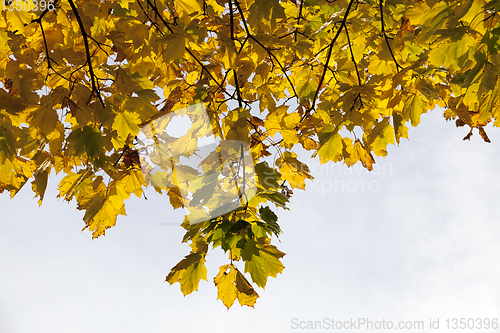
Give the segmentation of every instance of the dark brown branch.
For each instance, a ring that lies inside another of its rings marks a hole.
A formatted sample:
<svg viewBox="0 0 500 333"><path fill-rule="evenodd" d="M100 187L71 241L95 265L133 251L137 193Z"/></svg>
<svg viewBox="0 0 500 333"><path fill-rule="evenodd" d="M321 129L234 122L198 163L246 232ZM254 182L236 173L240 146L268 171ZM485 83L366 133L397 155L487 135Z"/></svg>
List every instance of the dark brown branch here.
<svg viewBox="0 0 500 333"><path fill-rule="evenodd" d="M300 21L302 17L302 12L304 0L299 0L300 2L299 13L297 19L297 24L300 25ZM298 28L296 28L294 34L296 35L294 36L295 42L297 42L297 34L299 33Z"/></svg>
<svg viewBox="0 0 500 333"><path fill-rule="evenodd" d="M160 29L157 23L153 21L151 17L149 15L144 9L140 1L137 1L137 2L145 16L147 17L145 18L151 22L151 23L157 30L162 36L164 35L162 31Z"/></svg>
<svg viewBox="0 0 500 333"><path fill-rule="evenodd" d="M96 94L103 108L105 107L105 105L99 90L98 84L96 81L91 59L90 50L88 40L88 36L85 30L83 23L76 7L73 0L68 0L69 3L76 18L83 37L86 52L87 60L87 64L89 68L89 72L91 80L92 90L92 94Z"/></svg>
<svg viewBox="0 0 500 333"><path fill-rule="evenodd" d="M241 44L240 50L238 52L238 56L242 51L244 46L248 39L248 35Z"/></svg>
<svg viewBox="0 0 500 333"><path fill-rule="evenodd" d="M327 69L331 71L332 74L334 79L335 79L337 83L339 82L336 76L335 71L330 68L330 66L328 66Z"/></svg>
<svg viewBox="0 0 500 333"><path fill-rule="evenodd" d="M109 57L109 54L103 49L101 45L103 45L107 47L111 48L111 46L104 43L101 43L94 39L92 36L88 35L88 39L89 38L96 43L101 50Z"/></svg>
<svg viewBox="0 0 500 333"><path fill-rule="evenodd" d="M248 123L252 126L256 133L260 136L262 136L262 135L259 131L257 126L251 121L249 121L251 120L247 118L246 121Z"/></svg>
<svg viewBox="0 0 500 333"><path fill-rule="evenodd" d="M297 23L299 26L300 22L300 21L302 17L302 12L304 0L301 0L300 2L299 13L297 19Z"/></svg>
<svg viewBox="0 0 500 333"><path fill-rule="evenodd" d="M390 45L388 37L385 31L385 25L383 11L383 0L380 0L379 3L381 18L381 32L383 35L385 39L386 43L388 47L393 60L396 66L397 72L399 72L399 69L403 69L403 67L399 65L399 64L396 59L392 49Z"/></svg>
<svg viewBox="0 0 500 333"><path fill-rule="evenodd" d="M230 71L231 70L226 70L226 72L223 79L222 84L224 84Z"/></svg>
<svg viewBox="0 0 500 333"><path fill-rule="evenodd" d="M355 108L357 100L359 99L360 103L360 106L358 110L361 110L359 109L363 108L363 104L362 100L361 95L359 92L353 102L353 104L349 110L350 112Z"/></svg>
<svg viewBox="0 0 500 333"><path fill-rule="evenodd" d="M146 0L147 4L152 8L157 18L158 16L162 22L166 27L170 33L173 33L173 31L169 24L163 17L159 12L156 6L152 4L150 0ZM138 2L140 2L139 0Z"/></svg>
<svg viewBox="0 0 500 333"><path fill-rule="evenodd" d="M55 71L53 67L52 68L51 60L49 52L46 38L43 27L41 21L38 21L39 25L41 29L42 36L44 44L45 52L46 55L48 68L47 73L46 80L49 75L49 73L50 69L54 70L55 73ZM55 65L58 65L57 62L53 61L57 64Z"/></svg>
<svg viewBox="0 0 500 333"><path fill-rule="evenodd" d="M239 3L238 0L234 0L234 2L241 16L241 17L247 36L253 40L267 52L272 62L272 58L274 58L278 64L284 74L290 85L294 94L294 96L298 98L298 95L293 84L290 79L285 69L277 58L271 51L270 49L266 47L257 39L250 33L248 26L244 17L243 12Z"/></svg>
<svg viewBox="0 0 500 333"><path fill-rule="evenodd" d="M235 85L236 93L237 93L237 97L240 109L241 108L243 107L241 93L238 81L237 76L236 70L233 69L233 73Z"/></svg>
<svg viewBox="0 0 500 333"><path fill-rule="evenodd" d="M298 31L298 29L293 30L295 31L290 32L278 37L280 39L282 39L287 37L291 35L295 35L295 39L297 34L301 35L306 38L314 42L315 40L312 38L306 35L305 33Z"/></svg>
<svg viewBox="0 0 500 333"><path fill-rule="evenodd" d="M55 60L50 57L50 55L44 30L43 28L42 19L45 15L47 13L52 10L47 9L42 12L38 18L31 21L31 23L38 23L41 29L42 36L44 44L44 46L47 62L48 69L47 76L48 78L50 75L50 69L57 75L66 81L71 82L73 85L77 82L72 80L74 73L78 71L82 68L86 66L88 62L88 58L85 63L70 73L69 78L68 78L56 71L52 64L52 62L59 66L59 65ZM96 41L91 35L86 35L90 38L99 46L99 48L108 55L106 51L102 49L101 45L106 45L104 46L112 47L101 42ZM57 4L58 0L54 0L54 6ZM103 79L95 78L98 80L107 80Z"/></svg>
<svg viewBox="0 0 500 333"><path fill-rule="evenodd" d="M300 122L302 122L310 113L315 107L315 104L322 86L323 82L324 81L329 64L332 55L333 47L341 32L345 26L349 14L352 6L355 0L351 0L348 5L346 12L339 28L331 43L329 44L326 62L324 66L323 72L320 78L319 84L313 99L311 107L306 111L302 117Z"/></svg>
<svg viewBox="0 0 500 333"><path fill-rule="evenodd" d="M238 55L240 54L243 48L243 47L247 40L247 38L242 42L238 39L235 37L234 18L233 7L232 2L229 2L230 18L230 37L233 42L237 42L236 41L240 43L240 52L239 50Z"/></svg>
<svg viewBox="0 0 500 333"><path fill-rule="evenodd" d="M59 65L55 60L50 57L50 55L44 30L43 28L42 19L50 10L46 8L40 15L37 19L33 19L30 23L38 23L41 29L42 36L44 44L44 46L47 62L47 69L48 67L47 74L45 79L47 79L50 75L50 70L52 70L55 74L68 81L71 82L71 80L65 77L57 71L56 71L51 62L54 62L58 67ZM54 7L58 1L59 0L55 0L54 3Z"/></svg>
<svg viewBox="0 0 500 333"><path fill-rule="evenodd" d="M328 48L329 48L330 44L327 45L317 52L314 56L314 58L315 58L325 50Z"/></svg>
<svg viewBox="0 0 500 333"><path fill-rule="evenodd" d="M216 84L220 90L227 94L229 96L231 95L216 79L213 75L206 67L194 54L191 50L186 47L185 48L185 49L194 59L202 68L202 70L206 71L210 77ZM146 0L146 1L151 8L152 8L156 15L168 29L170 33L173 33L173 31L169 24L163 17L155 5L151 3L151 0Z"/></svg>
<svg viewBox="0 0 500 333"><path fill-rule="evenodd" d="M347 38L350 51L352 61L354 64L358 80L359 87L360 86L362 85L361 80L358 69L357 64L355 60L354 56L350 39L347 27L348 26L344 26L346 33Z"/></svg>
<svg viewBox="0 0 500 333"><path fill-rule="evenodd" d="M52 11L47 8L47 9L44 10L37 19L33 19L31 22L31 23L38 22L36 23L41 23L42 18L49 12ZM59 0L55 0L53 3L54 7L55 7L58 1Z"/></svg>
<svg viewBox="0 0 500 333"><path fill-rule="evenodd" d="M229 5L230 21L230 34L231 38L234 42L235 39L234 32L234 25L233 8L232 1L229 1Z"/></svg>

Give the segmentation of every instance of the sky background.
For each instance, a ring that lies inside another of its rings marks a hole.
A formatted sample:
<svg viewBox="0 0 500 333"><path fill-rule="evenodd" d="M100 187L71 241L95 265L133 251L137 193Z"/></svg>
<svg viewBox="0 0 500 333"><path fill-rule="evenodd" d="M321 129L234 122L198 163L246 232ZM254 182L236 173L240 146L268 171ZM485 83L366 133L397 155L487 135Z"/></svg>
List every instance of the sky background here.
<svg viewBox="0 0 500 333"><path fill-rule="evenodd" d="M429 329L429 319L440 319L440 332L447 332L445 318L500 318L500 172L500 129L489 126L485 129L493 143L484 143L476 130L470 141L461 141L468 131L444 120L439 110L422 115L422 123L409 131L410 141L403 139L399 147L390 145L387 158L376 158L377 165L371 174L357 165L351 168L331 163L322 166L305 151L299 157L311 167L316 180L306 185L306 192L295 190L288 211L279 210L279 222L284 233L274 244L285 253L283 274L269 279L265 290L256 289L260 296L254 309L236 304L228 311L217 296L213 280L220 266L229 262L220 249L211 250L207 258L208 281L200 281L199 291L183 298L178 284L170 285L163 281L171 268L189 252L189 246L180 242L184 233L182 227L160 224L182 222L183 210L173 210L166 197L147 191L148 201L134 197L126 202L128 217L120 216L116 226L106 232L106 236L92 241L90 231L81 232L83 212L77 211L74 204L55 199L60 175L50 179L44 202L40 209L28 185L12 200L5 194L0 195L0 333L115 332L293 332L292 317L299 321L345 320L364 318L374 321L424 321L426 328L417 332L436 332ZM480 332L500 332L497 328Z"/></svg>

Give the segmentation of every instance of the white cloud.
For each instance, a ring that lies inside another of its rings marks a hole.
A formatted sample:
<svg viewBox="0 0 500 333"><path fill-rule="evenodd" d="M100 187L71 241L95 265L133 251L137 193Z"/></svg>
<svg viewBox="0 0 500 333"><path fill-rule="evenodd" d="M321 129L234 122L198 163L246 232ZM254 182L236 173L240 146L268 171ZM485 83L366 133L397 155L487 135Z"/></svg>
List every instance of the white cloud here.
<svg viewBox="0 0 500 333"><path fill-rule="evenodd" d="M289 212L279 211L279 221L284 233L277 247L288 254L284 259L285 271L276 279L270 278L265 291L257 290L260 296L254 309L235 306L228 311L217 298L213 280L219 266L226 263L226 257L217 249L208 255L209 282L202 281L198 292L184 298L177 286L163 282L170 269L189 252L188 247L180 243L183 233L182 228L158 224L183 221L183 212L170 209L167 198L149 192L148 200L133 198L127 206L128 217L118 217L117 226L107 231L107 236L92 241L89 231L79 232L83 226L82 215L74 206L55 200L57 181L52 180L44 203L40 209L27 188L11 201L6 195L0 196L2 216L0 223L0 331L8 333L43 332L181 332L204 331L278 332L293 331L290 327L290 319L321 320L325 317L343 319L368 317L374 320L423 320L427 326L429 318L441 317L441 326L446 316L491 318L500 314L499 266L500 244L498 171L500 135L498 129L487 128L492 144L483 143L477 132L469 141L461 141L465 130L443 120L438 110L422 117L422 125L409 131L411 141L403 140L399 147L390 148L388 157L376 159L378 164L391 164L392 170L383 174L327 174L316 167L316 182L331 182L333 177L346 182L375 181L379 187L375 193L330 191L329 193L296 191Z"/></svg>

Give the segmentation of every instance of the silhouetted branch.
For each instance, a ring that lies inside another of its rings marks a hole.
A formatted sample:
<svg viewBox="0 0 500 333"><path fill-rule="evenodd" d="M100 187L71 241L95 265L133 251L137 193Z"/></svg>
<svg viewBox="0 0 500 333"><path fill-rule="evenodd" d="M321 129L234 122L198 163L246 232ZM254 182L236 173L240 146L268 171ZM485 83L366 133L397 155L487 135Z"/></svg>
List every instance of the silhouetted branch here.
<svg viewBox="0 0 500 333"><path fill-rule="evenodd" d="M202 68L202 70L206 71L212 80L215 82L219 89L225 93L230 96L231 95L217 80L213 75L207 68L194 54L189 48L185 47L185 49L195 60ZM167 28L171 34L172 32L173 34L173 30L168 22L164 19L162 15L158 10L156 6L152 3L151 4L151 0L145 0L148 4L153 10L155 14Z"/></svg>
<svg viewBox="0 0 500 333"><path fill-rule="evenodd" d="M248 26L244 17L243 12L239 3L238 0L234 0L234 2L241 16L242 22L244 26L245 30L247 34L247 37L252 39L268 53L272 62L272 57L276 61L287 79L294 94L294 96L298 98L298 94L296 93L295 88L284 68L280 62L277 58L271 51L270 49L266 47L250 33Z"/></svg>
<svg viewBox="0 0 500 333"><path fill-rule="evenodd" d="M85 30L83 23L76 7L73 0L68 0L69 3L76 18L83 37L86 52L87 60L87 64L89 68L89 72L91 80L92 90L92 94L96 94L102 106L102 107L106 107L100 93L97 81L96 81L91 59L90 50L88 40L88 35Z"/></svg>
<svg viewBox="0 0 500 333"><path fill-rule="evenodd" d="M235 85L236 93L237 93L237 97L240 109L241 108L243 107L241 93L238 81L237 76L236 70L233 69L233 73Z"/></svg>
<svg viewBox="0 0 500 333"><path fill-rule="evenodd" d="M395 64L396 64L396 68L399 73L399 68L403 69L403 67L399 65L399 64L395 58L394 54L389 42L388 37L385 31L385 27L383 11L383 0L380 0L379 2L381 18L381 32L383 35L385 39L387 45L389 49L391 55Z"/></svg>
<svg viewBox="0 0 500 333"><path fill-rule="evenodd" d="M354 64L358 81L359 86L361 86L362 85L361 80L358 69L357 64L355 60L354 56L350 39L348 31L347 26L344 26L346 33L347 38L350 51L352 61Z"/></svg>
<svg viewBox="0 0 500 333"><path fill-rule="evenodd" d="M315 107L315 104L322 86L326 73L328 69L329 63L331 59L333 47L342 30L345 26L349 14L352 6L355 0L351 0L348 5L346 12L339 28L331 43L329 44L326 62L324 65L324 69L319 82L318 87L314 96L311 107L305 112L300 121L301 122L306 118Z"/></svg>

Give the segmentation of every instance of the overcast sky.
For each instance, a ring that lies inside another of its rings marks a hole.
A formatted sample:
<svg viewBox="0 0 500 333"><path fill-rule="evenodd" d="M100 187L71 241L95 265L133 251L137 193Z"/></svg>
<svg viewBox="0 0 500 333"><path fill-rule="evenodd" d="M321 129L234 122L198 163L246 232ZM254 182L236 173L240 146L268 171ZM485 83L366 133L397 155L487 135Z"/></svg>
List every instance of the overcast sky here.
<svg viewBox="0 0 500 333"><path fill-rule="evenodd" d="M305 152L300 158L309 164L315 176L314 184L308 183L306 193L296 189L290 205L290 211L279 211L279 222L284 232L276 246L287 254L283 260L286 269L275 279L270 277L265 291L257 287L260 296L254 309L235 305L228 311L217 298L213 278L228 259L219 248L208 253L208 282L200 281L199 291L184 298L178 284L170 286L164 280L170 269L190 251L188 245L179 243L184 233L181 227L160 224L182 222L184 211L171 209L167 199L149 191L147 200L134 197L126 202L127 216L118 217L117 226L107 231L106 236L93 241L88 231L81 232L83 212L77 211L74 203L69 204L56 199L59 176L52 178L41 209L27 185L12 201L6 194L0 195L0 333L117 332L295 332L295 327L327 318L342 321L363 318L373 321L424 321L425 327L417 332L431 332L428 321L440 319L440 332L446 332L446 318L500 318L500 188L500 128L486 127L491 143L484 143L476 131L470 141L461 141L468 131L444 120L438 110L422 116L422 123L409 131L410 141L403 139L399 147L390 146L387 158L378 158L375 170L371 174L359 166L349 169L338 164L319 165L319 160L310 160ZM468 330L497 333L498 330Z"/></svg>

